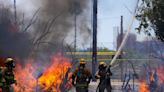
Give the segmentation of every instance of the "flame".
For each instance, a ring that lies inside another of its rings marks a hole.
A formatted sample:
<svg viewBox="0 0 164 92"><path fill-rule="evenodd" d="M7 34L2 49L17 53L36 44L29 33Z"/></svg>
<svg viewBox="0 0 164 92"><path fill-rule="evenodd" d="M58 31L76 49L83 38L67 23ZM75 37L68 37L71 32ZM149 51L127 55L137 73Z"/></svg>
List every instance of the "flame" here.
<svg viewBox="0 0 164 92"><path fill-rule="evenodd" d="M15 74L15 78L17 81L16 85L14 85L14 91L17 92L32 92L33 89L36 85L36 80L33 76L33 74L35 70L35 68L29 63L28 65L27 63L24 67L19 64L16 65ZM29 61L26 62L33 62L29 60Z"/></svg>
<svg viewBox="0 0 164 92"><path fill-rule="evenodd" d="M70 63L67 61L70 61L66 58L58 57L53 57L52 60L53 64L45 71L39 79L39 84L42 85L40 86L44 88L44 90L48 90L50 87L53 91L54 92L60 92L60 88L59 87L62 80L64 76L67 71L67 70L70 66Z"/></svg>
<svg viewBox="0 0 164 92"><path fill-rule="evenodd" d="M33 92L37 90L40 91L47 91L56 92L60 92L60 85L69 67L71 67L71 65L68 58L63 57L61 54L59 54L54 56L53 56L51 60L50 64L45 70L38 78L34 77L34 75L37 71L37 68L40 67L45 67L43 66L34 66L33 64L34 60L30 59L31 60L27 60L27 64L24 66L22 66L19 64L16 65L15 74L15 78L18 84L14 85L13 84L14 92Z"/></svg>
<svg viewBox="0 0 164 92"><path fill-rule="evenodd" d="M154 72L151 72L150 76L149 80L150 78L150 81L155 81L154 76Z"/></svg>
<svg viewBox="0 0 164 92"><path fill-rule="evenodd" d="M148 87L148 83L145 81L141 81L139 87L139 92L150 92L151 88L152 88L151 83L156 83L153 85L156 85L155 90L157 90L157 91L161 89L161 87L164 87L161 85L164 85L164 66L162 65L160 66L155 68L150 71L151 72L149 76L150 83Z"/></svg>
<svg viewBox="0 0 164 92"><path fill-rule="evenodd" d="M139 92L150 92L149 89L149 88L146 82L145 81L141 81L139 85Z"/></svg>

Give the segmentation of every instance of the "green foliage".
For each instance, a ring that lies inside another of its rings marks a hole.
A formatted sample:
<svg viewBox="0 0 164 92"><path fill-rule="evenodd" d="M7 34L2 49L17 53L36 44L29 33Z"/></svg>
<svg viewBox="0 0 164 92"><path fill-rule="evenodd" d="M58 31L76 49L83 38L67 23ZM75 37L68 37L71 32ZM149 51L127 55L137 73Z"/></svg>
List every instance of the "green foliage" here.
<svg viewBox="0 0 164 92"><path fill-rule="evenodd" d="M109 48L103 47L99 47L97 50L97 51L102 52L106 52L113 51L108 49Z"/></svg>
<svg viewBox="0 0 164 92"><path fill-rule="evenodd" d="M136 17L140 22L139 27L136 29L140 32L142 30L149 35L151 35L150 32L152 30L154 30L157 38L162 41L164 41L164 31L163 33L164 29L164 0L142 0L140 7L139 6L138 11Z"/></svg>

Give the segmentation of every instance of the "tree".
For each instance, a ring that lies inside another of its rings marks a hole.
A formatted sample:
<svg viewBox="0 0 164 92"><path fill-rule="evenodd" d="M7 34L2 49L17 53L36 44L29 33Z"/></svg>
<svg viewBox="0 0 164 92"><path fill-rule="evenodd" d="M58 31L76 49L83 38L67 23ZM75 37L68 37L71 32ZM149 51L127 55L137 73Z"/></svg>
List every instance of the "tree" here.
<svg viewBox="0 0 164 92"><path fill-rule="evenodd" d="M141 3L140 7L138 8L138 12L136 16L136 17L140 22L140 24L138 28L136 29L140 31L139 32L142 30L149 35L151 35L150 32L152 30L154 30L155 33L157 38L162 41L164 42L164 31L163 33L164 27L164 0L142 0Z"/></svg>

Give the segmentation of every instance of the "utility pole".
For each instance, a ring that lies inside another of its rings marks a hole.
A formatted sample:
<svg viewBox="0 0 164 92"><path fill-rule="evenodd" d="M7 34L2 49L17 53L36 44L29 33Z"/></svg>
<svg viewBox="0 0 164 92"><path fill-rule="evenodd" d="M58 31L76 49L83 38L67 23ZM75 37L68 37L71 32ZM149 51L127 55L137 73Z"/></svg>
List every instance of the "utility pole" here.
<svg viewBox="0 0 164 92"><path fill-rule="evenodd" d="M16 0L14 0L14 14L15 20L15 24L17 24L17 18L16 5Z"/></svg>
<svg viewBox="0 0 164 92"><path fill-rule="evenodd" d="M121 20L120 31L121 31L120 34L120 46L123 40L123 16L121 16ZM120 70L121 74L121 80L123 80L123 62L121 60L120 65L120 69L121 71ZM122 59L123 51L121 49L120 55L120 59Z"/></svg>
<svg viewBox="0 0 164 92"><path fill-rule="evenodd" d="M75 12L74 19L74 29L75 27L74 32L75 30L74 39L74 49L76 53L76 49L77 45L76 46L77 42L77 16Z"/></svg>
<svg viewBox="0 0 164 92"><path fill-rule="evenodd" d="M74 52L76 52L77 42L77 13L78 15L77 4L78 6L77 0L74 0Z"/></svg>
<svg viewBox="0 0 164 92"><path fill-rule="evenodd" d="M74 50L76 53L77 45L77 17L80 13L82 11L78 9L80 9L80 5L78 0L74 0L73 3L73 7L74 21Z"/></svg>
<svg viewBox="0 0 164 92"><path fill-rule="evenodd" d="M97 9L98 1L97 0L93 0L93 46L92 50L93 48L92 57L92 73L93 81L96 81L95 77L94 77L96 72L97 62Z"/></svg>

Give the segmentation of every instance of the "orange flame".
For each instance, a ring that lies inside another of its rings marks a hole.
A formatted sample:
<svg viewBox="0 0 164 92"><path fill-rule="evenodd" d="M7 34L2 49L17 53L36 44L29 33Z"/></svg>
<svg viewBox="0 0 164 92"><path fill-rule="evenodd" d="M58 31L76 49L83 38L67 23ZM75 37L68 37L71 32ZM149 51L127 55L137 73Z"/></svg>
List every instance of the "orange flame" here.
<svg viewBox="0 0 164 92"><path fill-rule="evenodd" d="M150 81L155 81L154 76L154 72L151 72L150 77Z"/></svg>
<svg viewBox="0 0 164 92"><path fill-rule="evenodd" d="M139 85L139 92L150 92L149 89L149 88L145 81L141 81Z"/></svg>
<svg viewBox="0 0 164 92"><path fill-rule="evenodd" d="M14 91L17 92L32 92L33 89L36 85L36 80L33 76L34 70L35 70L33 66L30 64L26 64L24 67L19 64L16 65L15 74L15 78L17 81L16 85L14 85Z"/></svg>
<svg viewBox="0 0 164 92"><path fill-rule="evenodd" d="M155 89L158 90L162 89L160 88L162 84L163 86L164 82L164 66L160 66L158 69L157 67L152 70L151 71L150 77L149 78L150 82L157 83L156 85L159 86ZM149 87L146 82L147 81L141 81L139 87L139 92L150 92L151 89L148 88L151 88L151 86ZM155 75L157 78L158 79L155 79ZM157 73L157 77L156 75Z"/></svg>
<svg viewBox="0 0 164 92"><path fill-rule="evenodd" d="M39 79L39 84L42 85L40 86L44 88L44 90L48 90L50 87L52 91L53 89L53 92L60 92L60 88L59 87L61 82L64 77L65 73L66 73L68 68L70 67L70 63L67 61L70 61L66 58L60 57L53 57L52 59L53 63L42 75Z"/></svg>
<svg viewBox="0 0 164 92"><path fill-rule="evenodd" d="M13 86L14 90L14 92L34 92L38 87L39 85L39 90L37 91L47 91L56 92L60 92L60 85L64 76L68 69L71 65L68 58L63 57L61 54L59 54L57 55L52 57L50 65L42 74L43 75L40 75L38 79L34 77L33 73L34 74L37 71L35 66L33 65L32 64L33 60L27 61L29 63L24 66L24 67L18 64L16 67L15 72L15 78L17 82L17 84Z"/></svg>

